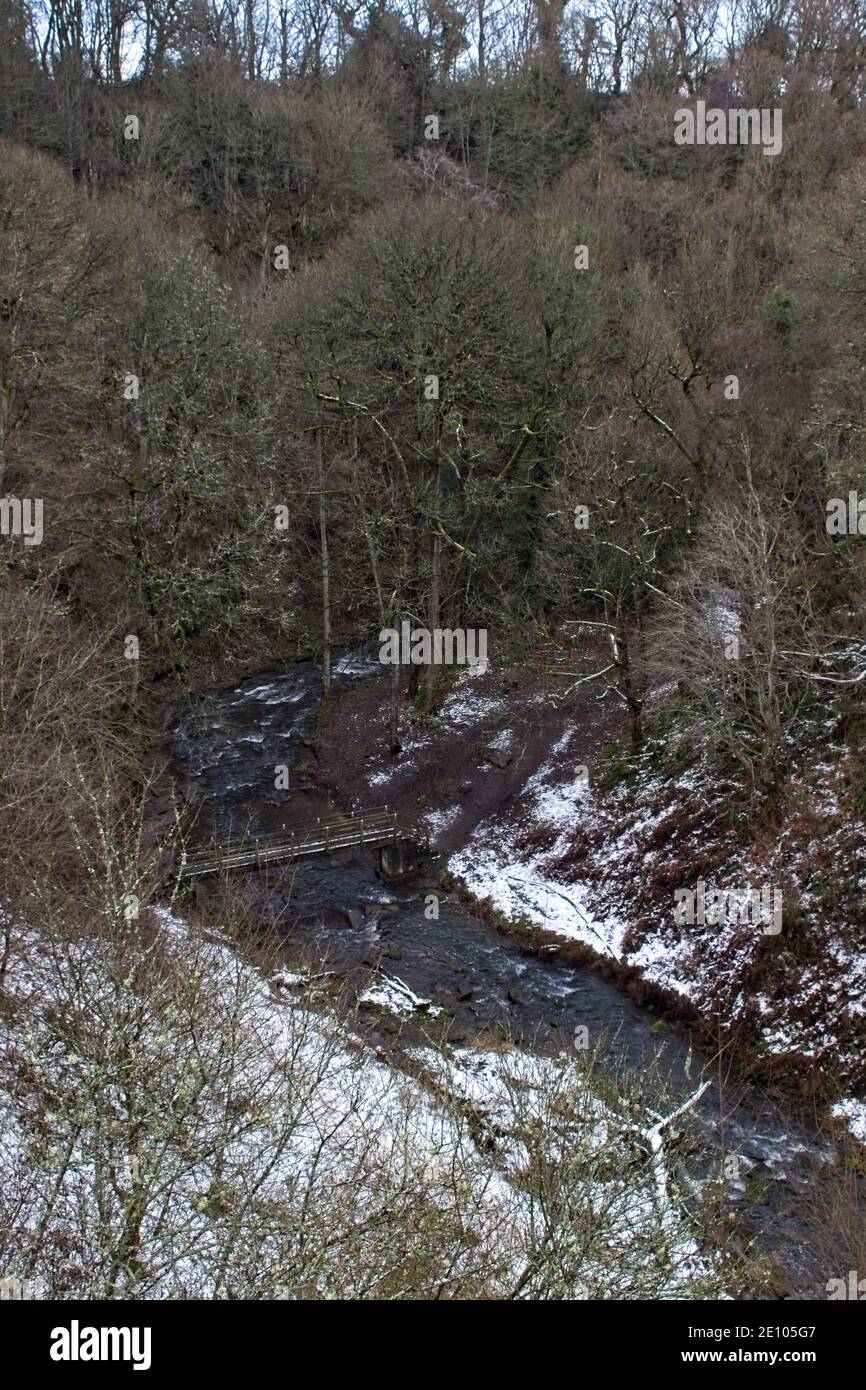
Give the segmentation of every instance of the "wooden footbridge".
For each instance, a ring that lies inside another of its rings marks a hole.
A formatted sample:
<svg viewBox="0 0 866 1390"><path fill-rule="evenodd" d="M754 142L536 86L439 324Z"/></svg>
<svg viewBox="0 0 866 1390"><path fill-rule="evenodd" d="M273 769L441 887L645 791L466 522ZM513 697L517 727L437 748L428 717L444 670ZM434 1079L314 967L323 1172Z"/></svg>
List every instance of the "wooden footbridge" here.
<svg viewBox="0 0 866 1390"><path fill-rule="evenodd" d="M269 865L356 848L376 848L380 850L383 875L396 878L411 870L400 866L415 853L414 858L417 864L418 851L426 848L426 838L419 839L418 833L401 825L395 812L385 809L360 812L357 816L328 819L285 827L276 832L252 837L246 836L221 842L215 841L182 850L177 872L180 877L190 878L235 869L260 869Z"/></svg>

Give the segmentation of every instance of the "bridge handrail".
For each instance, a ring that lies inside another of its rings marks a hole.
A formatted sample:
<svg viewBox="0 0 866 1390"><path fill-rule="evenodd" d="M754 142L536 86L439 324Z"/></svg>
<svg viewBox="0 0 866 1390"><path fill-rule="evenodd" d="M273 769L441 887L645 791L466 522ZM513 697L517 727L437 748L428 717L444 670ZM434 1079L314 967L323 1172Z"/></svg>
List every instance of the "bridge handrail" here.
<svg viewBox="0 0 866 1390"><path fill-rule="evenodd" d="M251 845L226 853L209 855L185 860L181 866L183 871L189 871L223 865L228 867L245 863L269 862L283 857L286 852L298 848L293 845L276 843L266 847ZM384 827L361 840L357 833L343 835L331 840L320 839L309 842L300 849L313 853L320 851L337 850L362 845L372 846L393 840L393 833Z"/></svg>
<svg viewBox="0 0 866 1390"><path fill-rule="evenodd" d="M283 842L297 836L310 837L318 832L333 831L345 826L371 821L387 819L396 829L399 825L397 813L387 808L379 810L360 811L356 816L345 816L291 824L279 830L253 834L246 832L220 840L215 837L192 844L186 860L191 859L194 854L210 854L216 851L229 852L232 846Z"/></svg>

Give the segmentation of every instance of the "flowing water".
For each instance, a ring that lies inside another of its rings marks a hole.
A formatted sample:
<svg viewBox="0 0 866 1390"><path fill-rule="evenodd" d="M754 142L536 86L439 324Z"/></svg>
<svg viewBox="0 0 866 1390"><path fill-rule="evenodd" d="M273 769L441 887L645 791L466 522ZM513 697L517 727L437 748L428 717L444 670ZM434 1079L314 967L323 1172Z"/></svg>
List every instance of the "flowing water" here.
<svg viewBox="0 0 866 1390"><path fill-rule="evenodd" d="M439 892L438 920L425 916L425 902L434 882L386 887L377 875L373 852L358 852L298 862L247 875L265 918L284 924L288 953L326 961L329 968L348 977L375 969L398 978L416 993L449 1010L453 1042L488 1030L505 1030L523 1045L546 1050L574 1046L575 1030L585 1025L592 1040L603 1039L601 1059L611 1070L624 1064L638 1074L661 1078L675 1096L688 1094L706 1074L714 1081L696 1109L700 1170L707 1173L723 1152L739 1158L740 1180L731 1184L732 1201L748 1199L750 1225L773 1228L768 1240L795 1281L814 1279L806 1228L796 1214L795 1188L815 1158L827 1152L824 1142L787 1118L775 1103L750 1083L717 1085L712 1068L680 1027L660 1023L657 1014L636 1005L612 982L590 969L561 964L527 952L469 911L453 896ZM174 731L175 769L201 807L200 828L218 837L279 829L281 825L358 808L329 806L315 789L309 752L321 696L321 672L312 662L298 662L188 703ZM382 674L380 664L364 650L354 650L334 663L335 689ZM275 788L276 767L288 768L289 792Z"/></svg>

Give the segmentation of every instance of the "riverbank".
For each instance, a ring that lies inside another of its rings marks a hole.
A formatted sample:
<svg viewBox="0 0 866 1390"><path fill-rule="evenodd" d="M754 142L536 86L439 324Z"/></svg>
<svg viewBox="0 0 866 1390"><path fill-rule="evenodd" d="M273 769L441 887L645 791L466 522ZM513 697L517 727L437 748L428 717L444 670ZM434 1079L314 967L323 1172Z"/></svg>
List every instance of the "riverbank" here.
<svg viewBox="0 0 866 1390"><path fill-rule="evenodd" d="M648 742L638 758L628 753L621 710L589 684L562 700L539 664L518 667L463 674L446 696L435 719L420 719L408 703L401 711L402 750L394 757L387 749L387 692L381 682L364 682L335 703L317 736L317 780L340 805L386 804L425 827L441 857L445 882L527 949L602 971L636 1000L696 1029L708 1051L722 1050L727 1064L764 1085L782 1089L814 1119L866 1141L866 956L861 919L851 914L866 857L866 830L846 799L844 750L829 744L820 766L794 768L782 798L779 824L752 826L744 836L742 817L731 813L731 788L711 781L695 758L678 766L663 742ZM746 922L687 927L674 922L674 891L701 880L722 886L780 884L784 902L782 932L773 936ZM587 671L598 654L589 641L583 654Z"/></svg>

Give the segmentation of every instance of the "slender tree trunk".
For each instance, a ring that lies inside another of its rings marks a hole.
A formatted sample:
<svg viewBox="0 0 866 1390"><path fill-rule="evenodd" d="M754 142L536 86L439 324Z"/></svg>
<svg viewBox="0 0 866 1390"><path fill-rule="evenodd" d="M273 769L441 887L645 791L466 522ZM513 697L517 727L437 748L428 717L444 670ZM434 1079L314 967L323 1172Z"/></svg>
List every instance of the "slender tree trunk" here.
<svg viewBox="0 0 866 1390"><path fill-rule="evenodd" d="M6 392L0 392L0 495L4 495L5 480L7 461L7 443L9 436L9 397Z"/></svg>
<svg viewBox="0 0 866 1390"><path fill-rule="evenodd" d="M331 687L331 619L330 596L330 574L324 480L324 472L322 438L322 431L320 427L316 432L316 449L319 496L319 517L321 552L322 592L323 646L322 681L324 694L329 695Z"/></svg>
<svg viewBox="0 0 866 1390"><path fill-rule="evenodd" d="M282 7L279 12L279 30L280 34L279 49L279 83L281 87L286 87L288 78L288 25L287 21L288 11Z"/></svg>
<svg viewBox="0 0 866 1390"><path fill-rule="evenodd" d="M254 81L257 74L257 46L254 5L253 0L246 0L246 12L245 16L246 28L247 63L247 73L249 81Z"/></svg>
<svg viewBox="0 0 866 1390"><path fill-rule="evenodd" d="M391 672L390 691L389 724L389 743L391 754L399 753L401 746L399 732L399 713L401 674L401 667L398 660L392 666ZM399 618L394 623L399 633Z"/></svg>
<svg viewBox="0 0 866 1390"><path fill-rule="evenodd" d="M371 564L371 570L375 588L381 629L386 627L385 601L383 592L378 558L375 543L358 476L359 441L358 434L358 420L355 416L352 423L353 461L355 484L355 493L358 500L361 520Z"/></svg>
<svg viewBox="0 0 866 1390"><path fill-rule="evenodd" d="M362 502L360 506L362 524L370 558L372 573L376 595L381 628L385 628L385 606L377 556L368 516Z"/></svg>
<svg viewBox="0 0 866 1390"><path fill-rule="evenodd" d="M623 616L617 611L616 622L616 639L614 645L615 659L621 693L630 713L630 731L632 746L637 747L641 744L643 734L642 723L643 701L636 683L632 669L629 636Z"/></svg>
<svg viewBox="0 0 866 1390"><path fill-rule="evenodd" d="M428 626L431 642L440 622L441 588L441 538L437 530L431 535L431 572L428 611ZM424 707L429 714L434 704L436 669L431 653L431 660L425 673L424 692ZM434 521L438 521L441 494L442 468L441 460L437 459L432 510Z"/></svg>

